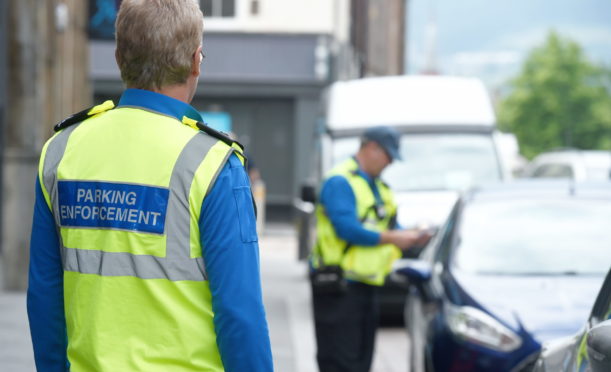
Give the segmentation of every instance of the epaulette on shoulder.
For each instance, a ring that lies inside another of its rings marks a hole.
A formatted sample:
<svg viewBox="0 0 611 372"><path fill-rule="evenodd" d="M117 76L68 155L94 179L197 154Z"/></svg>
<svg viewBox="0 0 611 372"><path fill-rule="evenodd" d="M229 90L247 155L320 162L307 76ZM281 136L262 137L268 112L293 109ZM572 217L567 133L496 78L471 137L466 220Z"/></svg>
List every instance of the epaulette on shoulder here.
<svg viewBox="0 0 611 372"><path fill-rule="evenodd" d="M232 147L234 147L234 144L240 148L243 153L245 147L239 142L231 138L230 136L223 132L218 131L210 127L204 123L198 121L196 125L198 129L215 138L223 142Z"/></svg>
<svg viewBox="0 0 611 372"><path fill-rule="evenodd" d="M94 106L88 108L72 115L63 120L59 123L54 126L54 131L57 132L70 126L81 122L93 116L112 109L115 107L113 102L110 100L104 101L104 103Z"/></svg>

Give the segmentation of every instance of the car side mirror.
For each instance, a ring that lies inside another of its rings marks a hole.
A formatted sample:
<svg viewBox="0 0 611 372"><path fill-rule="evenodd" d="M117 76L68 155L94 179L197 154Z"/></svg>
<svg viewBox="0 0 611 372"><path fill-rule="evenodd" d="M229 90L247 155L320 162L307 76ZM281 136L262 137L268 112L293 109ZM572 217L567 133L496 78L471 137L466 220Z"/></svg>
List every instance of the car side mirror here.
<svg viewBox="0 0 611 372"><path fill-rule="evenodd" d="M431 278L432 274L432 270L431 265L426 262L422 260L404 259L406 260L399 260L395 266L394 271L399 275L406 277L410 282L414 284L419 283L424 283L428 282Z"/></svg>
<svg viewBox="0 0 611 372"><path fill-rule="evenodd" d="M301 200L305 202L316 203L316 191L314 185L304 184L301 188Z"/></svg>
<svg viewBox="0 0 611 372"><path fill-rule="evenodd" d="M423 260L407 259L399 259L393 267L393 277L398 279L402 278L407 284L415 287L418 291L423 301L427 302L431 302L435 300L435 297L432 292L429 283L432 277L432 266L427 262Z"/></svg>
<svg viewBox="0 0 611 372"><path fill-rule="evenodd" d="M593 327L587 334L587 354L590 362L591 368L593 372L606 372L611 371L611 320L607 320Z"/></svg>

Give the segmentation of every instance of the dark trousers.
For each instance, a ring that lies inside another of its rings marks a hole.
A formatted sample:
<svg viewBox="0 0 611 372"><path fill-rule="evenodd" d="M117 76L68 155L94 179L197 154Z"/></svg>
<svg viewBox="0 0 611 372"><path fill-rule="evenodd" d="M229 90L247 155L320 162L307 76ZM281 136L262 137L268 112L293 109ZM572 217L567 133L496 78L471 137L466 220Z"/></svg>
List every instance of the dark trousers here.
<svg viewBox="0 0 611 372"><path fill-rule="evenodd" d="M377 287L350 282L347 291L341 294L312 294L317 346L317 360L320 372L369 372L373 357L376 330L378 323L378 310Z"/></svg>

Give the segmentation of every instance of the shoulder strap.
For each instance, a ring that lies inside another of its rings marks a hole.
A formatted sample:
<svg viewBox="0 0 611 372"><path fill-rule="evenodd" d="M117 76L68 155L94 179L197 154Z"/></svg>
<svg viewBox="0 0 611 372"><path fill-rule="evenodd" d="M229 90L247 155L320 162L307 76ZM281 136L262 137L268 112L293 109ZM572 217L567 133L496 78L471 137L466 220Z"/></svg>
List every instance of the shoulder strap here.
<svg viewBox="0 0 611 372"><path fill-rule="evenodd" d="M194 129L205 133L213 137L231 147L240 159L244 166L247 167L247 159L244 153L244 147L241 143L236 140L232 138L226 133L213 129L203 122L197 121L186 116L182 116L182 123Z"/></svg>
<svg viewBox="0 0 611 372"><path fill-rule="evenodd" d="M59 123L54 126L54 131L57 132L70 126L81 122L93 116L112 109L115 107L114 103L110 100L108 100L103 103L99 105L93 106L72 115L63 120Z"/></svg>
<svg viewBox="0 0 611 372"><path fill-rule="evenodd" d="M243 154L244 146L239 142L233 139L223 132L218 131L214 129L202 122L197 122L196 125L198 129L215 138L238 150Z"/></svg>
<svg viewBox="0 0 611 372"><path fill-rule="evenodd" d="M352 176L362 178L367 183L370 190L375 200L375 204L371 206L367 209L363 218L367 216L371 209L375 209L379 206L382 201L380 191L378 188L377 193L374 190L371 184L359 173L358 168L349 172ZM389 187L383 182L380 178L380 181L384 186ZM379 218L378 213L376 213L376 218L380 219ZM374 185L376 181L377 180L373 180ZM362 223L364 220L359 221Z"/></svg>

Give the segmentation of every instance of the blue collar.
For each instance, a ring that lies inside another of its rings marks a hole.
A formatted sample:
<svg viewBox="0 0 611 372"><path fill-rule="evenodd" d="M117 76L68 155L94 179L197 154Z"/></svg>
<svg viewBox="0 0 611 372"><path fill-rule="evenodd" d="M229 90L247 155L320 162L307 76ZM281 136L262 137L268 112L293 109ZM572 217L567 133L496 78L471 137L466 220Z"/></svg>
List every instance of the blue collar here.
<svg viewBox="0 0 611 372"><path fill-rule="evenodd" d="M129 88L124 91L118 103L118 108L122 107L133 107L140 108L158 113L175 118L182 122L183 115L197 121L203 121L201 115L190 105L181 101L165 95L147 90Z"/></svg>

